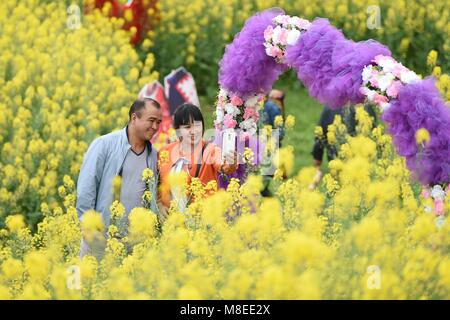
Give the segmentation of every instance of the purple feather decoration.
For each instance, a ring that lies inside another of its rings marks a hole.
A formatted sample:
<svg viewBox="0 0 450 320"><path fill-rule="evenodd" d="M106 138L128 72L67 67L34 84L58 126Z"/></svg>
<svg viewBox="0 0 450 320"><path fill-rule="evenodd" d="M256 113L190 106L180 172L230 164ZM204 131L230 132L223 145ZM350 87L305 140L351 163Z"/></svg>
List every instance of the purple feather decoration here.
<svg viewBox="0 0 450 320"><path fill-rule="evenodd" d="M391 107L383 113L382 118L388 125L388 131L393 138L394 144L399 155L406 157L407 166L419 179L424 184L430 185L440 183L448 183L450 180L450 106L446 105L434 82L434 78L429 77L424 80L404 86L399 91L398 99L391 102ZM430 141L426 144L424 148L417 145L415 137L416 131L423 127L430 133Z"/></svg>
<svg viewBox="0 0 450 320"><path fill-rule="evenodd" d="M286 65L279 64L271 57L266 54L264 44L264 31L269 25L273 25L272 21L277 15L284 14L283 9L273 8L259 13L253 16L247 20L241 32L236 35L232 43L226 46L225 53L220 63L219 78L219 82L220 86L244 98L249 95L260 93L268 93L271 89L274 82L278 79L279 75L287 69Z"/></svg>
<svg viewBox="0 0 450 320"><path fill-rule="evenodd" d="M224 56L220 62L219 83L222 87L244 98L251 95L268 92L281 73L291 66L296 70L298 77L308 90L310 95L320 102L333 108L339 108L349 103L354 104L363 102L365 97L359 92L362 85L362 70L378 55L390 56L391 53L387 47L373 40L358 42L347 40L341 31L331 25L327 19L316 18L307 31L301 35L296 44L287 48L284 60L286 64L280 64L266 54L264 44L264 31L269 25L273 25L272 19L279 15L284 14L283 10L277 8L267 10L257 14L247 20L241 32L236 35L232 43L226 47ZM382 118L388 125L388 132L392 135L394 144L399 155L406 157L407 166L423 184L450 183L450 108L445 103L434 83L433 77L404 86L400 89L397 99L391 100L391 107L383 113ZM430 133L430 141L424 146L417 146L415 135L420 128L424 128ZM245 175L245 165L240 165L237 171L228 177L240 178L241 182ZM228 182L219 177L219 187L226 187ZM221 134L216 134L216 143L221 146ZM259 154L258 150L250 145L255 154ZM258 164L261 158L257 156Z"/></svg>
<svg viewBox="0 0 450 320"><path fill-rule="evenodd" d="M285 58L285 62L297 71L297 75L309 91L310 95L318 100L323 104L328 104L334 101L334 97L325 90L335 76L332 64L333 51L337 43L346 39L341 31L332 26L327 19L317 18L312 23L308 30L299 39L296 44L287 49Z"/></svg>
<svg viewBox="0 0 450 320"><path fill-rule="evenodd" d="M312 24L308 31L303 34L295 45L287 49L286 62L297 70L298 77L308 89L310 94L324 104L332 108L340 108L349 102L354 103L360 103L364 101L364 96L358 91L362 84L361 73L364 66L370 64L373 58L379 54L387 55L391 54L388 48L373 40L356 43L345 38L341 31L331 25L327 19L318 18Z"/></svg>

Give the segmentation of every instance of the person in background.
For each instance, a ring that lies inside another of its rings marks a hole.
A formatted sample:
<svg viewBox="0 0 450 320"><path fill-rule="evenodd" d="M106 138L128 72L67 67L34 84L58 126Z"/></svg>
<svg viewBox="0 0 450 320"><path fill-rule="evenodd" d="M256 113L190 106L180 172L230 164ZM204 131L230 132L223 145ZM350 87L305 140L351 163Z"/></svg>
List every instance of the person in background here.
<svg viewBox="0 0 450 320"><path fill-rule="evenodd" d="M322 164L324 154L326 151L327 159L329 162L337 157L337 152L336 148L328 143L327 139L328 126L332 124L336 116L340 115L349 135L354 136L356 133L356 121L355 116L356 112L353 104L347 108L342 108L334 109L324 106L318 124L322 128L323 136L323 140L316 137L313 148L311 153L314 161L314 165L317 169L317 171L313 182L310 186L310 189L315 189L320 182L323 174L320 169ZM369 103L364 106L365 111L374 119L373 124L374 128L376 125L376 114L373 108Z"/></svg>
<svg viewBox="0 0 450 320"><path fill-rule="evenodd" d="M276 89L274 89L270 91L269 96L269 100L275 102L279 107L281 111L281 115L283 116L283 119L285 119L285 103L284 105L285 94L282 90Z"/></svg>
<svg viewBox="0 0 450 320"><path fill-rule="evenodd" d="M276 125L275 120L277 116L281 116L284 121L284 101L285 95L283 91L274 89L268 95L264 104L260 121L260 126L264 127L269 126L273 129L279 129L278 133L279 141L279 146L281 146L281 142L284 137L284 125L278 126ZM271 175L263 175L263 185L264 187L260 194L265 197L269 197L273 196L269 188L270 183L273 178L273 174Z"/></svg>

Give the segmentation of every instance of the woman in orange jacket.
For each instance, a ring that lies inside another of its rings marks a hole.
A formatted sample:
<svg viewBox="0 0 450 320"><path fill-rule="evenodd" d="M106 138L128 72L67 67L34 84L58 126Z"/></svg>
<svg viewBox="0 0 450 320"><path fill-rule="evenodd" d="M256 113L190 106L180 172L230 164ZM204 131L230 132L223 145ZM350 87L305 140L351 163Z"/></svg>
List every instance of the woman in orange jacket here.
<svg viewBox="0 0 450 320"><path fill-rule="evenodd" d="M158 154L160 189L159 197L161 214L163 219L167 217L167 209L170 205L170 201L174 198L173 186L169 186L168 179L171 172L187 172L187 184L189 185L194 177L199 179L204 186L212 180L217 181L218 173L222 172L226 174L234 172L238 167L236 151L226 155L222 161L221 149L212 143L207 142L203 139L204 129L204 121L203 116L200 110L197 106L190 104L184 104L178 107L174 115L174 127L177 133L178 141L172 143L162 147Z"/></svg>

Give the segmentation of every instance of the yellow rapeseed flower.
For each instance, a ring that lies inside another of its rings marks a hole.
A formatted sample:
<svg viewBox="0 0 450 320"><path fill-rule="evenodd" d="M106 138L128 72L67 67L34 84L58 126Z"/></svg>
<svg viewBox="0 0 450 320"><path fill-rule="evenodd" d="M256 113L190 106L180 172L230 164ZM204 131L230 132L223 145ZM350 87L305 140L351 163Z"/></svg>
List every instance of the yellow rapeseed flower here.
<svg viewBox="0 0 450 320"><path fill-rule="evenodd" d="M419 145L423 143L427 144L430 140L430 136L428 131L424 128L420 128L420 129L416 131L415 136L417 144L419 144Z"/></svg>

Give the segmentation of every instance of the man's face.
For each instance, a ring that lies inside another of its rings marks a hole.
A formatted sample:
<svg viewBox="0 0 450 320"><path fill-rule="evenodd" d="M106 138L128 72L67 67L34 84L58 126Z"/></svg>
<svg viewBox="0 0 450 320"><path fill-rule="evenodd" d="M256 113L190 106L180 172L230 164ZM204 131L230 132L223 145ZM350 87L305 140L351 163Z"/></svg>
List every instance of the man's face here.
<svg viewBox="0 0 450 320"><path fill-rule="evenodd" d="M284 95L283 91L275 89L272 89L269 94L269 99L277 100L281 100L280 101L284 99Z"/></svg>
<svg viewBox="0 0 450 320"><path fill-rule="evenodd" d="M156 108L151 102L146 101L145 108L140 111L140 117L136 114L132 115L131 121L136 130L138 137L144 140L150 140L155 134L158 130L162 119L162 114L161 110Z"/></svg>

